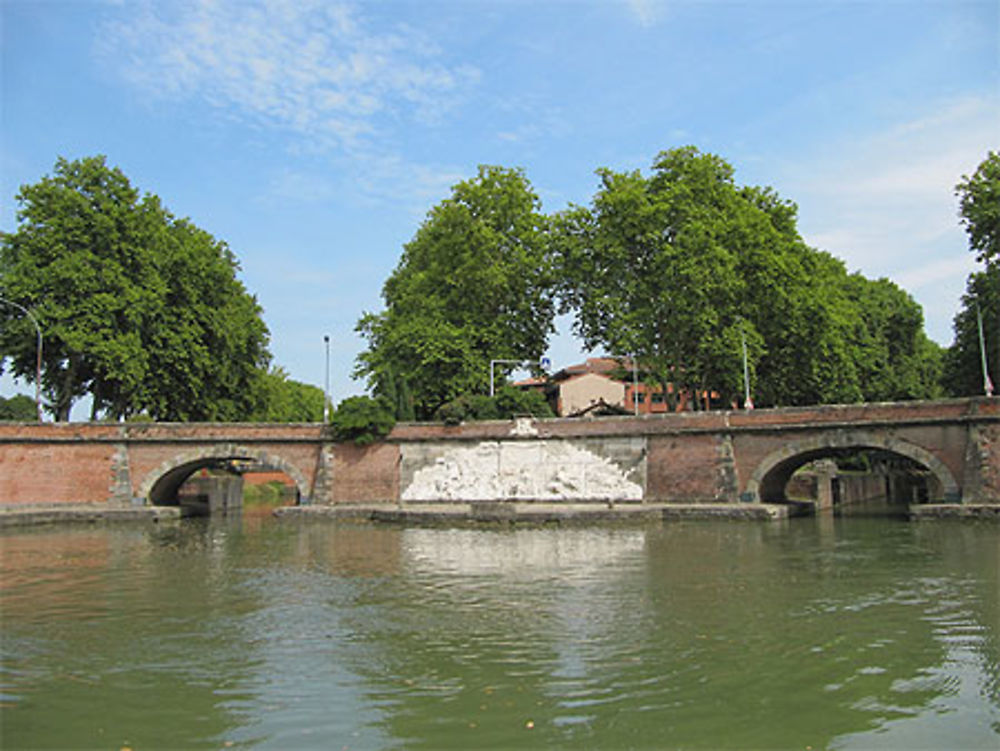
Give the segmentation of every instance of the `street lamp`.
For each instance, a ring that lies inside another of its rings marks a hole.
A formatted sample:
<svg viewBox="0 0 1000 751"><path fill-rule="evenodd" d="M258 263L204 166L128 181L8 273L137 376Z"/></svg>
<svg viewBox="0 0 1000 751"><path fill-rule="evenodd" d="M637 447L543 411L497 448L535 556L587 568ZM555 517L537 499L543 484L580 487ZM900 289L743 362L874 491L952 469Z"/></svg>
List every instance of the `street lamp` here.
<svg viewBox="0 0 1000 751"><path fill-rule="evenodd" d="M36 392L35 397L37 418L39 422L42 422L42 412L40 392L43 341L41 329L35 317L24 307L19 304L1 297L0 301L18 309L25 314L33 324L36 330L37 337L36 354L36 376L35 380Z"/></svg>
<svg viewBox="0 0 1000 751"><path fill-rule="evenodd" d="M325 351L325 370L324 391L323 424L329 423L329 345L330 339L329 335L324 335Z"/></svg>
<svg viewBox="0 0 1000 751"><path fill-rule="evenodd" d="M984 334L981 308L977 296L976 303L979 347L980 351L984 393L988 397L993 396L993 384L989 376Z"/></svg>
<svg viewBox="0 0 1000 751"><path fill-rule="evenodd" d="M750 393L750 389L746 338L745 331L741 331L742 343L743 371L745 395L744 410L752 410L754 407Z"/></svg>

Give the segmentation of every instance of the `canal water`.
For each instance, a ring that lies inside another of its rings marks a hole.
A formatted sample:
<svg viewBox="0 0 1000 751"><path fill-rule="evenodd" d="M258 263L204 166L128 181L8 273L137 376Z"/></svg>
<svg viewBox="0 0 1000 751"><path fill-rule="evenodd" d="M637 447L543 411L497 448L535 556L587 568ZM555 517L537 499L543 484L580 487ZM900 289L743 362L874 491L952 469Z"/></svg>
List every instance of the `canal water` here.
<svg viewBox="0 0 1000 751"><path fill-rule="evenodd" d="M883 516L801 518L780 523L690 522L617 527L452 529L291 522L259 517L140 526L53 527L0 533L0 609L2 624L0 747L11 748L524 749L739 749L1000 748L1000 525L949 521L911 523Z"/></svg>

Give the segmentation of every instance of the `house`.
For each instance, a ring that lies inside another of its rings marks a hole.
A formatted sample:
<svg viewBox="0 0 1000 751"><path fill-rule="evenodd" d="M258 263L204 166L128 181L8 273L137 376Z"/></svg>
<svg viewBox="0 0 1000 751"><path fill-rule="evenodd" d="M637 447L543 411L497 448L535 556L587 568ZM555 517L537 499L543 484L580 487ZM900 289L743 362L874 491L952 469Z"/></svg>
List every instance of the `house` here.
<svg viewBox="0 0 1000 751"><path fill-rule="evenodd" d="M513 384L518 388L540 390L545 394L554 412L560 416L579 416L617 412L623 414L647 414L669 412L673 401L673 411L684 411L694 409L693 394L686 391L678 393L675 398L673 384L668 384L665 392L660 384L648 384L638 379L638 373L633 373L630 358L592 357L583 362L563 368L548 378L530 378ZM718 394L704 392L698 396L707 408L718 398Z"/></svg>

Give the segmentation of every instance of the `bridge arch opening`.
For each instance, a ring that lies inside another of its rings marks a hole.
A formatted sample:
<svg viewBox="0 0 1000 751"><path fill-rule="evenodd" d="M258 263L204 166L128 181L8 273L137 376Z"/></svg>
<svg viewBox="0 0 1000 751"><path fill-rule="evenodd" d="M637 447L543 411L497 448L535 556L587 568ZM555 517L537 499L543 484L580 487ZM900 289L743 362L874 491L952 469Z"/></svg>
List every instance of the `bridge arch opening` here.
<svg viewBox="0 0 1000 751"><path fill-rule="evenodd" d="M182 505L190 514L223 513L243 507L245 498L269 498L277 505L299 504L307 502L307 486L304 476L296 467L278 456L264 452L235 446L217 446L184 453L162 464L147 476L138 489L139 495L152 505ZM280 488L261 488L266 485L281 486Z"/></svg>
<svg viewBox="0 0 1000 751"><path fill-rule="evenodd" d="M746 487L747 500L769 503L788 503L787 489L792 476L801 468L820 460L842 460L864 454L877 459L882 465L886 475L886 495L889 500L904 501L908 503L957 502L961 494L950 470L935 456L919 446L894 438L862 433L848 436L838 435L793 442L765 458L753 473Z"/></svg>

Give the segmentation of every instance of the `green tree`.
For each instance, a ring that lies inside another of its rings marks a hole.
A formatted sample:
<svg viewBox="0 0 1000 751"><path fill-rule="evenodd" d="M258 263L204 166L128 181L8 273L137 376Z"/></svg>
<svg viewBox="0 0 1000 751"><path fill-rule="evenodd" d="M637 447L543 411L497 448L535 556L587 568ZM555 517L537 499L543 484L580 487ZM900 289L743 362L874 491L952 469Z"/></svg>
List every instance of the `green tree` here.
<svg viewBox="0 0 1000 751"><path fill-rule="evenodd" d="M754 286L764 274L775 275L767 256L789 241L777 225L795 211L764 191L743 195L732 181L732 168L719 158L688 147L661 153L653 164L653 174L647 178L637 172L618 173L605 169L597 171L602 184L590 208L573 207L558 218L562 297L565 308L577 311L575 329L589 348L604 347L617 356L635 355L644 371L665 386L669 382L691 390L716 389L731 397L742 392L742 342L746 339L750 369L755 371L767 352L752 302L761 297L768 305L773 298ZM773 218L759 203L774 211Z"/></svg>
<svg viewBox="0 0 1000 751"><path fill-rule="evenodd" d="M960 212L961 220L968 232L970 249L976 252L978 260L988 263L1000 262L1000 152L990 152L972 176L963 176L956 188L956 192L960 199Z"/></svg>
<svg viewBox="0 0 1000 751"><path fill-rule="evenodd" d="M336 439L342 441L353 441L356 445L363 446L385 437L390 433L396 422L393 406L383 397L354 396L346 399L341 402L331 417L331 425Z"/></svg>
<svg viewBox="0 0 1000 751"><path fill-rule="evenodd" d="M37 420L37 414L36 405L34 399L23 394L19 394L9 398L0 397L0 420L19 421L25 422Z"/></svg>
<svg viewBox="0 0 1000 751"><path fill-rule="evenodd" d="M534 390L523 390L506 384L498 390L494 396L479 394L466 394L439 407L435 414L435 419L453 425L463 422L487 420L509 420L517 417L530 416L537 418L553 417L553 412L543 394Z"/></svg>
<svg viewBox="0 0 1000 751"><path fill-rule="evenodd" d="M962 308L953 320L954 342L945 354L944 363L943 385L948 394L957 397L980 395L984 394L984 379L982 365L982 354L985 349L987 362L987 373L993 384L995 393L1000 380L1000 263L988 264L985 271L970 274L962 301ZM982 321L984 348L980 348L979 327L980 316Z"/></svg>
<svg viewBox="0 0 1000 751"><path fill-rule="evenodd" d="M846 291L856 312L856 323L852 332L851 343L854 349L853 355L864 399L868 401L893 401L940 396L942 348L927 338L924 332L923 311L911 296L887 279L870 280L859 274L853 274L846 278Z"/></svg>
<svg viewBox="0 0 1000 751"><path fill-rule="evenodd" d="M392 405L396 419L402 421L413 421L415 417L413 399L409 389L408 380L396 372L394 368L390 365L381 373L375 385L375 395L384 397L388 403Z"/></svg>
<svg viewBox="0 0 1000 751"><path fill-rule="evenodd" d="M59 159L53 176L21 188L16 197L20 204L18 231L4 236L0 257L0 289L5 297L33 310L45 337L42 385L56 419L66 420L73 401L88 393L95 393L95 411L103 401L115 401L139 386L145 370L145 355L140 342L141 320L159 302L157 294L142 294L149 279L157 279L154 254L143 236L161 210L153 199L142 199L120 170L107 167L102 156L73 162ZM5 326L0 338L0 355L10 360L15 374L34 379L35 344L14 325ZM10 321L12 313L1 309L0 314Z"/></svg>
<svg viewBox="0 0 1000 751"><path fill-rule="evenodd" d="M604 347L617 356L634 355L654 380L696 392L718 391L727 405L743 393L743 347L744 341L756 403L770 405L860 401L864 399L925 396L934 388L934 351L922 331L922 313L909 297L888 282L873 283L848 275L841 261L805 245L796 228L796 207L769 188L736 186L729 163L688 146L659 154L649 175L598 170L602 185L589 208L573 207L557 218L557 241L563 306L577 313L575 329L589 348ZM873 384L870 362L877 349L877 363L889 369ZM921 377L914 380L911 370L919 360Z"/></svg>
<svg viewBox="0 0 1000 751"><path fill-rule="evenodd" d="M970 249L977 253L977 259L984 262L985 270L969 275L962 306L953 323L955 338L945 357L943 384L946 391L953 396L968 396L984 393L983 354L985 350L988 376L996 389L1000 375L1000 152L990 152L972 176L964 176L955 188L960 200L960 218L968 233ZM979 332L981 318L983 341L981 346Z"/></svg>
<svg viewBox="0 0 1000 751"><path fill-rule="evenodd" d="M161 230L158 241L163 303L146 321L144 342L148 352L148 378L130 406L159 420L182 421L249 420L261 407L265 394L264 378L270 358L267 347L269 337L260 306L236 276L240 266L228 246L186 220L177 220L168 216L169 221Z"/></svg>
<svg viewBox="0 0 1000 751"><path fill-rule="evenodd" d="M33 311L41 326L45 339L42 386L56 420L68 419L73 402L89 393L93 398L92 419L101 413L114 419L144 413L156 419L246 419L260 399L260 376L268 361L267 334L257 303L236 278L238 265L226 246L185 220L175 219L154 195L141 196L119 169L108 166L103 155L74 161L59 158L53 175L19 189L18 231L4 235L0 249L0 294ZM21 377L34 378L34 346L10 310L1 310L0 360Z"/></svg>
<svg viewBox="0 0 1000 751"><path fill-rule="evenodd" d="M322 389L315 386L299 382L289 378L287 373L280 367L273 367L262 377L263 393L260 409L252 415L253 421L286 423L297 422L321 422L323 415L323 403L324 395Z"/></svg>
<svg viewBox="0 0 1000 751"><path fill-rule="evenodd" d="M383 287L384 312L364 314L356 328L367 340L369 348L359 356L355 375L365 377L376 393L385 393L396 374L404 374L417 418L428 418L442 404L463 394L486 391L491 359L537 360L545 350L554 317L548 249L548 221L540 212L540 202L522 171L483 165L475 178L454 185L451 196L433 208L413 239L405 246L400 262Z"/></svg>

